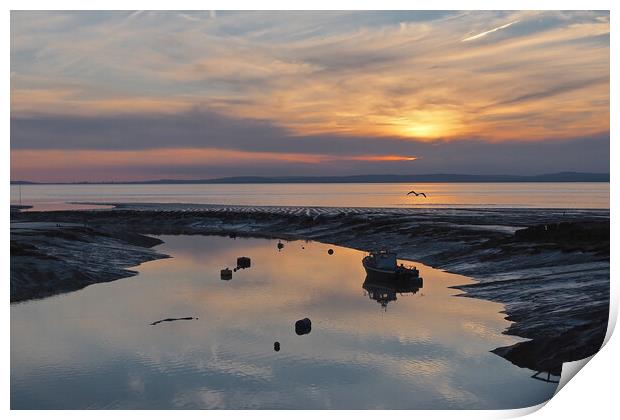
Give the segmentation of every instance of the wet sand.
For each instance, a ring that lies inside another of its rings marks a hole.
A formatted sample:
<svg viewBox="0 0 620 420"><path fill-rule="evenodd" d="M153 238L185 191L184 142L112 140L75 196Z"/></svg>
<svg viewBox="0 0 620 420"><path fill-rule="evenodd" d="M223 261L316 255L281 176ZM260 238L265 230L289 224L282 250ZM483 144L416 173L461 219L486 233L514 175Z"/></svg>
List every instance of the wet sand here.
<svg viewBox="0 0 620 420"><path fill-rule="evenodd" d="M363 250L385 247L396 251L400 258L419 261L431 266L471 277L480 283L459 287L465 295L504 303L508 320L515 321L505 332L532 340L493 351L519 366L541 371L560 372L562 363L590 356L600 348L606 331L609 302L609 210L507 209L409 209L230 206L176 204L111 204L117 206L109 210L11 213L11 300L16 301L47 296L82 288L90 284L135 275L129 268L149 260L165 257L150 249L158 240L143 235L163 234L231 235L313 240ZM23 223L43 222L25 229Z"/></svg>

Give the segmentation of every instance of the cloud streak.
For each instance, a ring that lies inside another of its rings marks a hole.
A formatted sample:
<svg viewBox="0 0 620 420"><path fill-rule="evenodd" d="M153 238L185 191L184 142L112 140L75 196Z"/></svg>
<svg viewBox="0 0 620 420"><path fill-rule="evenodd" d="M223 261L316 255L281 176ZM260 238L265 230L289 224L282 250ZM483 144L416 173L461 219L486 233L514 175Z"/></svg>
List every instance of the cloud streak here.
<svg viewBox="0 0 620 420"><path fill-rule="evenodd" d="M509 27L519 22L519 20L516 20L497 27L478 34L466 38L461 41L463 42L468 42L476 40L498 31Z"/></svg>

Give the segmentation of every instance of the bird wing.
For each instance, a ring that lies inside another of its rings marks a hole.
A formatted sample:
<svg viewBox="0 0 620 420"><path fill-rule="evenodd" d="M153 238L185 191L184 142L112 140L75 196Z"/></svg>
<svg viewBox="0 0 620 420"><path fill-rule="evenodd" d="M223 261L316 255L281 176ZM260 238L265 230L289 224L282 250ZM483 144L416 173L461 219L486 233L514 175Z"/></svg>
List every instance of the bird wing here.
<svg viewBox="0 0 620 420"><path fill-rule="evenodd" d="M409 191L411 192L407 193L407 195L414 194L417 196L417 193L414 191Z"/></svg>
<svg viewBox="0 0 620 420"><path fill-rule="evenodd" d="M426 198L427 197L425 193L420 193L420 195L424 196Z"/></svg>

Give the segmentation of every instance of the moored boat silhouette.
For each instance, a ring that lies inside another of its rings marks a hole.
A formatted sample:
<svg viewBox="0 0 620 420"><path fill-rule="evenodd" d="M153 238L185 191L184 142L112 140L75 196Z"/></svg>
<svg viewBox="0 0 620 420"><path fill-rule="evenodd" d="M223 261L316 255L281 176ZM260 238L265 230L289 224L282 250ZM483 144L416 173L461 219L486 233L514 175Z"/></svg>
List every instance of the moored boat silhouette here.
<svg viewBox="0 0 620 420"><path fill-rule="evenodd" d="M423 281L419 275L419 270L415 267L409 267L402 264L398 265L396 254L385 250L381 250L376 252L372 252L362 259L362 263L369 277L384 280L416 280Z"/></svg>

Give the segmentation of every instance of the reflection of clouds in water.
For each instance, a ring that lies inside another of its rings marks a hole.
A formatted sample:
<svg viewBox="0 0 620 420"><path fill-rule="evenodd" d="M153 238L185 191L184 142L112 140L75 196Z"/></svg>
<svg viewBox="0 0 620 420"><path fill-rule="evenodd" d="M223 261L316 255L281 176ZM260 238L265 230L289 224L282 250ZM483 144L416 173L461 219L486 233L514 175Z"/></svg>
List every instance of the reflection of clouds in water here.
<svg viewBox="0 0 620 420"><path fill-rule="evenodd" d="M215 360L206 360L196 364L197 370L203 373L218 372L243 377L248 377L259 380L268 380L274 378L273 372L270 366L261 366L254 364L241 362L231 359L240 355L236 354L228 354L225 359L220 357Z"/></svg>
<svg viewBox="0 0 620 420"><path fill-rule="evenodd" d="M200 241L188 241L185 236L180 236L164 235L165 244L159 246L167 249L172 247L175 251L174 258L179 258L183 260L184 264L188 264L188 268L193 267L196 263L201 265L205 263L205 253L208 253L208 259L223 258L222 264L234 267L237 258L230 259L231 254L236 254L240 247L246 250L262 250L265 246L265 242L259 243L252 239L238 237L233 240L228 240L228 236L200 236ZM184 268L175 265L174 269Z"/></svg>
<svg viewBox="0 0 620 420"><path fill-rule="evenodd" d="M426 330L422 330L414 337L410 336L400 335L396 338L401 345L408 345L420 343L430 343L432 340L432 335L430 331Z"/></svg>
<svg viewBox="0 0 620 420"><path fill-rule="evenodd" d="M143 264L137 277L108 284L93 285L81 291L41 301L12 306L12 365L23 379L43 365L76 366L87 376L112 359L135 367L125 380L129 390L148 399L151 384L166 388L164 400L176 407L360 407L410 407L414 403L424 407L470 405L483 400L474 395L491 372L505 388L515 378L530 379L488 350L517 341L500 333L509 323L499 314L500 304L451 296L459 292L446 286L468 283L468 279L418 265L425 280L426 297L401 296L384 311L362 294L363 272L360 252L337 247L334 256L327 256L328 245L291 243L279 254L274 241L181 236L161 238L166 242L158 248L175 258ZM222 260L233 261L242 254L252 258L252 268L235 273L231 282L220 282L218 269ZM303 337L294 336L294 320L307 316L313 321L313 333ZM164 323L153 329L147 325L154 319L188 315L200 318L190 323ZM483 389L486 401L493 401L494 389ZM273 340L281 341L281 352L273 352ZM360 401L360 396L376 393L377 399ZM72 378L75 372L64 369L63 377ZM402 389L415 393L415 397L403 396ZM107 380L105 369L96 376ZM27 348L27 352L15 352L14 348ZM531 394L543 388L527 388Z"/></svg>
<svg viewBox="0 0 620 420"><path fill-rule="evenodd" d="M224 409L232 405L244 409L257 409L266 406L278 408L295 408L295 401L303 399L313 407L330 407L330 396L328 391L315 386L310 386L300 389L292 389L287 395L275 390L260 390L237 389L224 392L204 387L194 390L188 390L180 391L173 400L173 407L179 409Z"/></svg>
<svg viewBox="0 0 620 420"><path fill-rule="evenodd" d="M145 390L145 386L144 382L142 378L132 373L130 373L128 379L128 386L131 391L139 394L143 394Z"/></svg>
<svg viewBox="0 0 620 420"><path fill-rule="evenodd" d="M222 392L213 390L206 388L200 388L195 390L184 390L175 395L172 402L173 407L178 409L187 408L219 409L227 408L224 402L225 398Z"/></svg>
<svg viewBox="0 0 620 420"><path fill-rule="evenodd" d="M475 394L464 389L449 382L440 382L435 385L436 391L447 401L453 406L456 406L461 408L474 407L480 402L479 398Z"/></svg>
<svg viewBox="0 0 620 420"><path fill-rule="evenodd" d="M462 324L463 328L477 335L478 336L486 338L493 337L497 335L496 331L492 330L486 325L482 323L476 322L463 322Z"/></svg>

